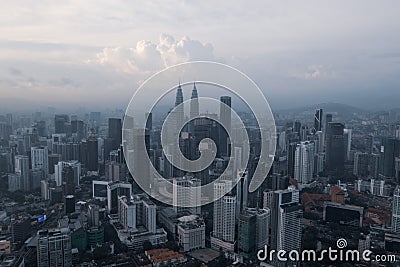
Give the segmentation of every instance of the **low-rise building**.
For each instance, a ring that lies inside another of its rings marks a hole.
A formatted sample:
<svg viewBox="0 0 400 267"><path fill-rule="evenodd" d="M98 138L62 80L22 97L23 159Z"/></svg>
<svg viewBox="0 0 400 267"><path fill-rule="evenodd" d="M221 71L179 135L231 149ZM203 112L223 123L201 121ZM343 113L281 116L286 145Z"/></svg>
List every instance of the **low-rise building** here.
<svg viewBox="0 0 400 267"><path fill-rule="evenodd" d="M178 242L185 252L201 248L205 248L205 224L203 219L196 215L191 215L189 216L185 216L178 219L179 221L177 228L178 238Z"/></svg>

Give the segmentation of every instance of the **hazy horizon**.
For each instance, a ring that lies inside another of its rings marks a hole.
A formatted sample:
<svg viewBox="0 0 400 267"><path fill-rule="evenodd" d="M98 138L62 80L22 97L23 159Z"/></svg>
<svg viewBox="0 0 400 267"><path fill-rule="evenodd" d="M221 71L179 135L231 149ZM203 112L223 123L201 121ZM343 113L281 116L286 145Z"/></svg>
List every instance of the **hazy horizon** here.
<svg viewBox="0 0 400 267"><path fill-rule="evenodd" d="M124 109L136 88L146 79L158 71L173 64L196 60L208 60L228 64L245 73L259 85L274 110L293 108L331 102L346 104L365 109L387 109L399 107L400 91L400 18L398 14L400 2L389 1L340 1L330 2L310 1L306 3L259 1L251 2L241 1L230 5L208 1L197 2L183 1L164 1L160 3L134 1L127 3L87 2L83 3L74 1L56 2L15 1L3 3L0 20L0 110L36 109L49 106L65 109L82 107L93 108L99 107Z"/></svg>

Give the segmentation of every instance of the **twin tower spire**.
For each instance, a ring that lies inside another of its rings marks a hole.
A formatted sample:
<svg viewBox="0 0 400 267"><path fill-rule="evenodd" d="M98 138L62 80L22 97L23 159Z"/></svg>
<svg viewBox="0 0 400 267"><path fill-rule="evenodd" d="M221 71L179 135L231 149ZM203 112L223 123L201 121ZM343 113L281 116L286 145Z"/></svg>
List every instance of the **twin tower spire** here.
<svg viewBox="0 0 400 267"><path fill-rule="evenodd" d="M194 81L192 92L190 106L190 118L193 118L199 115L199 109L198 94L195 82ZM183 95L182 90L180 82L179 85L177 89L176 96L175 107L183 103ZM183 113L183 109L182 107L182 111Z"/></svg>

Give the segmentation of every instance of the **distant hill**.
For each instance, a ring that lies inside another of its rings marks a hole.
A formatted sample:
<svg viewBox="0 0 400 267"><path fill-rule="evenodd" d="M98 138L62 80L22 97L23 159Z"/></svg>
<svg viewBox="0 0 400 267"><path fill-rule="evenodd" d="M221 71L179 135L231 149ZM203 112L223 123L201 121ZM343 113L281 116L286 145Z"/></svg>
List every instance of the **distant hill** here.
<svg viewBox="0 0 400 267"><path fill-rule="evenodd" d="M298 107L299 108L285 109L279 110L276 112L283 113L298 113L296 114L303 113L307 113L314 112L316 108L317 109L323 109L325 114L328 113L334 113L339 114L343 116L350 116L356 113L357 114L363 114L368 113L367 111L350 105L338 103L322 103L314 106Z"/></svg>

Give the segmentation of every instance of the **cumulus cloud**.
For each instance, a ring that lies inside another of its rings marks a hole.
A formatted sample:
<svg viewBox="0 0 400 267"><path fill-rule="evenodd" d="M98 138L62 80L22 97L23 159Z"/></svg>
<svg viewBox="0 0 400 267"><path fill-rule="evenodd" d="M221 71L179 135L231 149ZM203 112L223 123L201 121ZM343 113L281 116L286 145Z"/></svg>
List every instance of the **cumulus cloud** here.
<svg viewBox="0 0 400 267"><path fill-rule="evenodd" d="M324 77L328 77L333 75L333 73L325 69L327 68L322 65L310 65L312 66L308 66L307 70L304 72L297 72L292 74L292 76L298 78L306 80L310 80L319 78Z"/></svg>
<svg viewBox="0 0 400 267"><path fill-rule="evenodd" d="M173 36L166 34L162 34L156 44L150 41L142 40L138 42L135 47L124 47L104 48L101 52L97 54L95 60L89 60L88 62L110 67L118 72L127 73L134 73L153 72L178 63L196 60L211 60L214 58L212 45L208 43L204 44L197 40L193 40L186 36L179 39L175 40Z"/></svg>

